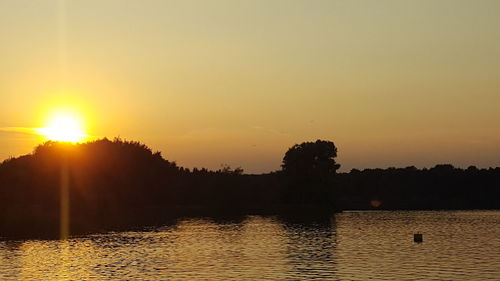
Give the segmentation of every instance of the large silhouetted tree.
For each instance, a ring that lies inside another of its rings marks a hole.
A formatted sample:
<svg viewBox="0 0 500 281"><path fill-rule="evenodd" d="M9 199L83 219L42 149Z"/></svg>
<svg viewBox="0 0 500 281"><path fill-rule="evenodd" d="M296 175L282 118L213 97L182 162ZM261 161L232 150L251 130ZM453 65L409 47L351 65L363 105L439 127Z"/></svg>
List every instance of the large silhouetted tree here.
<svg viewBox="0 0 500 281"><path fill-rule="evenodd" d="M282 169L289 182L289 186L287 198L288 203L311 204L320 205L330 204L332 197L332 178L340 166L335 160L337 153L337 149L332 141L317 140L316 142L305 142L295 145L288 150L283 158Z"/></svg>
<svg viewBox="0 0 500 281"><path fill-rule="evenodd" d="M339 169L340 165L336 163L335 158L337 155L337 149L332 141L317 140L316 142L304 142L300 144L296 144L287 151L283 159L282 168L285 173L286 174L298 180L315 181L325 181Z"/></svg>

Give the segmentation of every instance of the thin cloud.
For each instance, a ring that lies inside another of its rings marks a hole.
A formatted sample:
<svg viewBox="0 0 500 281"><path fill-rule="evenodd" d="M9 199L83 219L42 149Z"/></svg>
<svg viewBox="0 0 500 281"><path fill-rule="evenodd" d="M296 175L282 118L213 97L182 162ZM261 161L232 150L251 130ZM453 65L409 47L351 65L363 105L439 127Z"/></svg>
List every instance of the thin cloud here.
<svg viewBox="0 0 500 281"><path fill-rule="evenodd" d="M287 137L291 137L291 134L279 131L274 129L268 128L261 126L253 126L252 129L264 132L270 134L274 135Z"/></svg>
<svg viewBox="0 0 500 281"><path fill-rule="evenodd" d="M21 134L38 135L37 128L19 127L0 127L0 132L11 133Z"/></svg>
<svg viewBox="0 0 500 281"><path fill-rule="evenodd" d="M22 135L39 136L41 135L40 128L19 127L0 127L0 134ZM104 138L104 136L91 135L85 134L85 141L92 141Z"/></svg>

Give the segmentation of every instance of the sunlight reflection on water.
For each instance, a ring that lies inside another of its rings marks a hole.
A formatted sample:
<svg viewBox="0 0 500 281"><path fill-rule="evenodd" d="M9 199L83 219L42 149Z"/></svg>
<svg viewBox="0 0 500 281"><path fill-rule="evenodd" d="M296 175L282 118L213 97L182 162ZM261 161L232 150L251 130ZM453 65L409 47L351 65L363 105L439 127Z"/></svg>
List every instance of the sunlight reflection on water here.
<svg viewBox="0 0 500 281"><path fill-rule="evenodd" d="M64 241L47 240L7 241L0 242L0 280L87 280L126 279L157 280L161 279L206 280L252 280L259 279L280 280L303 279L380 280L497 280L500 275L500 211L477 211L429 212L347 212L313 220L252 216L234 220L216 221L208 219L184 219L175 224L143 232L131 232L111 233L72 238ZM420 244L413 243L413 235L416 231L424 234L424 242Z"/></svg>

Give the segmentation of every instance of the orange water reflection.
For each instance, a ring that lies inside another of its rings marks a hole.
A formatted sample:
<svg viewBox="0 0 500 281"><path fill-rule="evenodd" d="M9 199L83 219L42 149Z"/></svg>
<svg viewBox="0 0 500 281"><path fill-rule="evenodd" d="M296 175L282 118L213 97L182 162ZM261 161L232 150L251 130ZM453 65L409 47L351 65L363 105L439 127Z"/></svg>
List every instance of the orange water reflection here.
<svg viewBox="0 0 500 281"><path fill-rule="evenodd" d="M85 280L134 279L148 280L169 279L194 280L254 280L258 279L285 280L299 279L382 280L442 279L451 280L495 280L500 274L500 228L500 211L471 212L351 212L305 222L301 219L252 216L229 220L193 219L181 220L175 224L143 232L128 232L101 234L60 240L0 241L0 280ZM414 244L412 234L417 231L424 233L424 243Z"/></svg>

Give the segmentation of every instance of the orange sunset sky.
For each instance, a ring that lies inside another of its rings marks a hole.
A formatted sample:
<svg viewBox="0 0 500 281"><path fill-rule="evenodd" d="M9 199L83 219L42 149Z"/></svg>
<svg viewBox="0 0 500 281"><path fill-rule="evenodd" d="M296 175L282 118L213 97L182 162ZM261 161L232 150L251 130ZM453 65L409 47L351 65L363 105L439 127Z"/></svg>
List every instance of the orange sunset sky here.
<svg viewBox="0 0 500 281"><path fill-rule="evenodd" d="M295 143L320 139L333 140L339 149L338 161L345 172L353 168L404 166L430 167L440 163L450 163L460 167L475 165L479 167L500 166L500 1L473 0L315 1L239 1L235 0L219 1L31 0L1 0L0 6L0 160L28 153L48 138L35 129L47 127L56 112L72 112L89 138L114 137L140 141L182 166L218 169L222 163L242 167L250 174L278 170L285 151Z"/></svg>

